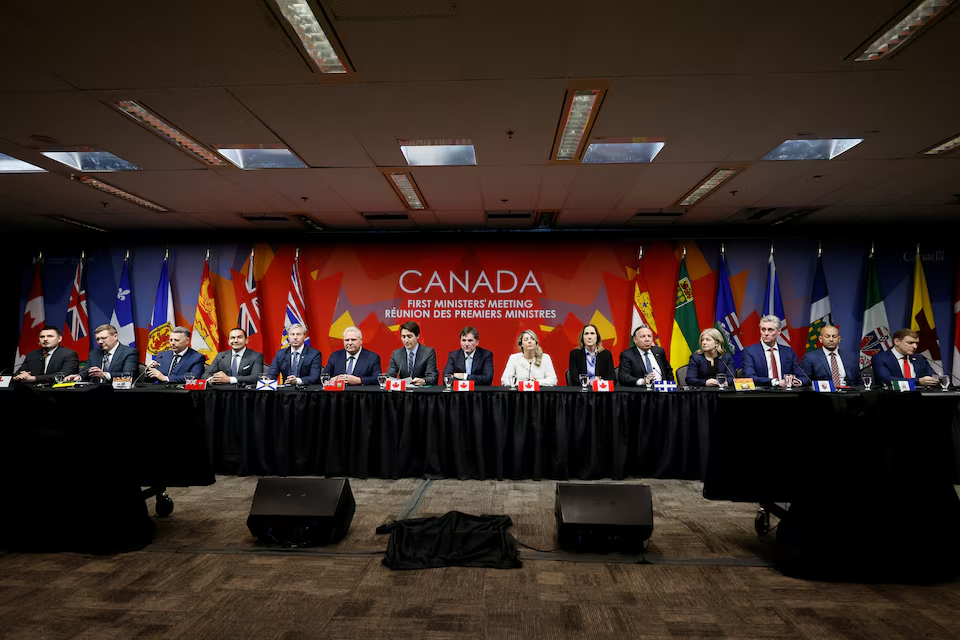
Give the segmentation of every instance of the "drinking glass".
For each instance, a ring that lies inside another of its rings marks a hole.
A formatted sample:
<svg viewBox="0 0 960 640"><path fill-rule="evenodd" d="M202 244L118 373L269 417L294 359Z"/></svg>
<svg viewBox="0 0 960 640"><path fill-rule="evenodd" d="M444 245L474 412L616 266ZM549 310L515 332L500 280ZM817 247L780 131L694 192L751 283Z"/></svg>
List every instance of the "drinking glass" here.
<svg viewBox="0 0 960 640"><path fill-rule="evenodd" d="M508 375L508 380L509 384L512 389L516 389L517 387L517 377L514 375L510 375L509 377Z"/></svg>
<svg viewBox="0 0 960 640"><path fill-rule="evenodd" d="M718 385L719 390L725 390L727 383L727 379L725 374L717 374L716 378Z"/></svg>
<svg viewBox="0 0 960 640"><path fill-rule="evenodd" d="M385 374L380 374L377 379L378 379L378 382L380 390L385 390L385 388L387 377Z"/></svg>
<svg viewBox="0 0 960 640"><path fill-rule="evenodd" d="M192 372L188 372L184 374L184 379L186 384L192 384L196 382L196 374Z"/></svg>
<svg viewBox="0 0 960 640"><path fill-rule="evenodd" d="M939 375L938 378L943 391L947 391L950 384L950 377L947 375Z"/></svg>
<svg viewBox="0 0 960 640"><path fill-rule="evenodd" d="M862 377L863 386L865 391L870 391L872 385L873 379L871 374L864 374Z"/></svg>
<svg viewBox="0 0 960 640"><path fill-rule="evenodd" d="M582 392L587 392L587 387L589 383L589 378L587 374L579 374L579 381L582 388Z"/></svg>
<svg viewBox="0 0 960 640"><path fill-rule="evenodd" d="M839 379L839 388L846 388L847 386L847 382L845 377L841 376Z"/></svg>
<svg viewBox="0 0 960 640"><path fill-rule="evenodd" d="M331 377L329 374L325 373L323 374L322 374L320 379L323 386L328 386L330 382Z"/></svg>
<svg viewBox="0 0 960 640"><path fill-rule="evenodd" d="M65 377L63 373L58 371L54 374L54 378L55 384L59 384L63 382Z"/></svg>
<svg viewBox="0 0 960 640"><path fill-rule="evenodd" d="M452 374L445 374L443 378L444 383L446 388L444 392L449 392L451 391L453 379L454 379Z"/></svg>

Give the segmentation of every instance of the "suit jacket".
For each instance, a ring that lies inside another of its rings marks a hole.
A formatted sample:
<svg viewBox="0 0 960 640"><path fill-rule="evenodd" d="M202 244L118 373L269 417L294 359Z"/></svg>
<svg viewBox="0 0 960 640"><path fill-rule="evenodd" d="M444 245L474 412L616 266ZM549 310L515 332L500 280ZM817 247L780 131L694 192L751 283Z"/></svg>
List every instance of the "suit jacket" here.
<svg viewBox="0 0 960 640"><path fill-rule="evenodd" d="M569 360L569 386L580 386L579 380L579 376L587 374L586 350L577 348L570 351ZM612 353L605 349L597 353L595 374L604 380L616 380L616 375Z"/></svg>
<svg viewBox="0 0 960 640"><path fill-rule="evenodd" d="M832 380L832 371L827 357L822 348L818 348L814 351L806 353L800 364L801 368L811 380ZM845 371L845 378L848 385L860 385L859 365L857 360L843 354L838 349L837 353L841 360Z"/></svg>
<svg viewBox="0 0 960 640"><path fill-rule="evenodd" d="M705 355L701 353L694 353L690 355L686 376L686 384L690 386L706 386L710 364ZM734 365L732 356L728 353L724 353L719 359L715 361L718 369L717 373L727 375L728 381L732 384L735 373Z"/></svg>
<svg viewBox="0 0 960 640"><path fill-rule="evenodd" d="M886 385L893 380L905 380L895 354L891 351L881 351L875 354L872 359L872 365L875 379L879 385ZM935 376L936 374L924 358L915 354L908 357L914 380L924 376Z"/></svg>
<svg viewBox="0 0 960 640"><path fill-rule="evenodd" d="M619 379L620 384L627 386L636 386L639 379L645 377L648 373L639 349L634 346L621 353ZM669 381L675 380L674 374L663 348L653 345L650 350L661 370L663 379Z"/></svg>
<svg viewBox="0 0 960 640"><path fill-rule="evenodd" d="M743 352L743 367L745 377L753 378L755 384L769 386L772 380L768 375L768 367L763 342L746 347ZM790 347L778 345L780 363L780 379L789 374L793 374L809 384L811 379L801 368L794 352Z"/></svg>
<svg viewBox="0 0 960 640"><path fill-rule="evenodd" d="M127 373L132 373L136 378L139 367L139 355L137 350L118 342L114 354L106 371L112 378ZM90 352L86 367L81 373L81 379L87 382L90 378L89 373L89 367L102 367L104 351L99 348L94 348Z"/></svg>
<svg viewBox="0 0 960 640"><path fill-rule="evenodd" d="M382 374L380 355L367 349L361 349L354 366L352 374L360 378L362 385L372 385L378 383L378 377ZM346 374L348 354L343 348L332 353L328 360L326 371L331 377Z"/></svg>
<svg viewBox="0 0 960 640"><path fill-rule="evenodd" d="M238 383L249 384L254 384L263 372L264 364L264 358L263 354L247 348L240 360L236 377ZM207 379L217 372L222 372L231 377L231 372L234 353L232 349L217 354L211 364L207 366L203 373L202 378Z"/></svg>
<svg viewBox="0 0 960 640"><path fill-rule="evenodd" d="M426 385L436 385L439 377L436 361L436 354L433 348L420 344L418 348L413 372L408 371L407 360L407 349L403 347L393 351L387 373L387 377L400 377L423 378Z"/></svg>
<svg viewBox="0 0 960 640"><path fill-rule="evenodd" d="M46 373L44 374L43 349L39 348L28 353L22 365L14 375L24 371L29 372L36 377L36 383L53 383L55 373L62 372L65 376L77 374L79 370L79 358L77 352L59 345L49 357Z"/></svg>
<svg viewBox="0 0 960 640"><path fill-rule="evenodd" d="M304 385L317 384L323 371L322 362L322 352L308 346L302 346L299 377ZM276 379L281 373L285 379L291 374L291 349L288 347L279 349L267 372L268 377Z"/></svg>
<svg viewBox="0 0 960 640"><path fill-rule="evenodd" d="M467 376L467 380L473 380L476 385L487 386L492 385L495 370L492 352L478 346L474 352L471 374ZM466 372L466 360L462 348L449 353L447 362L443 371L443 375Z"/></svg>
<svg viewBox="0 0 960 640"><path fill-rule="evenodd" d="M175 354L169 349L160 353L156 358L157 366L160 372L167 375L170 383L181 384L185 383L185 374L189 372L193 373L198 379L201 378L206 360L204 355L188 347L175 368L167 374Z"/></svg>

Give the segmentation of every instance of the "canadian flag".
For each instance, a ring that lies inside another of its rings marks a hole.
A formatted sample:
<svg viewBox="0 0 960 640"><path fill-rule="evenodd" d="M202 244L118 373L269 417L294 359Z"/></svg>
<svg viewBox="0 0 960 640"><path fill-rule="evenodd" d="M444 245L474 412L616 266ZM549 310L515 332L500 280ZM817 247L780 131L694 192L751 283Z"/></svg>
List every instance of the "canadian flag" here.
<svg viewBox="0 0 960 640"><path fill-rule="evenodd" d="M591 385L593 390L596 392L612 392L614 389L614 382L609 380L594 379Z"/></svg>
<svg viewBox="0 0 960 640"><path fill-rule="evenodd" d="M540 385L539 381L531 381L518 381L518 390L523 392L536 391L536 392L540 391Z"/></svg>
<svg viewBox="0 0 960 640"><path fill-rule="evenodd" d="M397 379L393 378L388 378L386 382L386 390L391 391L406 391L406 380Z"/></svg>
<svg viewBox="0 0 960 640"><path fill-rule="evenodd" d="M474 391L474 381L470 380L456 380L454 383L454 390L459 392L462 391Z"/></svg>

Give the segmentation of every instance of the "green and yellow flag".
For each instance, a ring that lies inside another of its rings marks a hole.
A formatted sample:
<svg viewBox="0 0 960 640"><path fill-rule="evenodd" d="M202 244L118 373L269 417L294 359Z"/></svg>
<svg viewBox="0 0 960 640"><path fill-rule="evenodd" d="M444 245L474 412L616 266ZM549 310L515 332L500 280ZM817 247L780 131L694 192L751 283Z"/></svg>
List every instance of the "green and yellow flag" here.
<svg viewBox="0 0 960 640"><path fill-rule="evenodd" d="M679 367L687 365L691 354L698 348L699 336L700 332L695 308L693 291L686 264L686 249L681 261L678 283L674 321L670 346L670 352L669 359L671 367L676 371Z"/></svg>

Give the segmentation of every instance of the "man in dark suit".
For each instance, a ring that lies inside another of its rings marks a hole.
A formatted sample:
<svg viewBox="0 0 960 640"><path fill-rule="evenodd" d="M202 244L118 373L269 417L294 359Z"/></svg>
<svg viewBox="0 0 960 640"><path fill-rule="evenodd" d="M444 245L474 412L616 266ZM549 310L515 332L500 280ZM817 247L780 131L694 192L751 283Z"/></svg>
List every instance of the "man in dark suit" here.
<svg viewBox="0 0 960 640"><path fill-rule="evenodd" d="M760 324L761 342L745 348L743 354L743 367L745 376L753 379L756 385L776 387L800 386L803 382L800 376L809 379L800 367L792 350L788 346L781 349L778 343L782 324L780 319L773 315L766 315L761 318Z"/></svg>
<svg viewBox="0 0 960 640"><path fill-rule="evenodd" d="M935 372L925 358L915 355L919 340L919 334L915 331L905 328L894 332L894 349L887 351L881 351L875 354L872 359L872 365L875 378L880 385L885 386L895 380L914 379L918 385L931 386L938 384L938 380Z"/></svg>
<svg viewBox="0 0 960 640"><path fill-rule="evenodd" d="M97 327L94 336L98 346L91 350L86 368L78 375L68 376L70 380L92 381L98 383L110 383L114 377L126 374L136 376L139 366L139 355L136 350L126 345L120 344L117 329L111 325L105 324Z"/></svg>
<svg viewBox="0 0 960 640"><path fill-rule="evenodd" d="M449 374L456 379L474 381L476 385L487 386L492 384L494 373L493 353L480 347L478 330L468 325L460 333L461 349L450 352L443 373L444 377Z"/></svg>
<svg viewBox="0 0 960 640"><path fill-rule="evenodd" d="M228 339L231 349L218 353L204 371L203 378L212 384L235 384L239 383L250 384L255 383L262 373L264 366L264 359L263 354L246 348L248 337L242 328L236 327L229 332Z"/></svg>
<svg viewBox="0 0 960 640"><path fill-rule="evenodd" d="M413 385L436 385L439 376L437 367L435 349L419 343L420 327L416 322L410 321L401 325L400 336L404 346L394 351L386 374L389 377L398 377L411 378Z"/></svg>
<svg viewBox="0 0 960 640"><path fill-rule="evenodd" d="M185 383L185 377L187 373L191 373L197 378L201 377L206 360L204 355L189 347L190 339L190 330L184 327L175 327L170 334L170 349L162 352L158 355L146 372L146 376L157 382L165 382L179 384Z"/></svg>
<svg viewBox="0 0 960 640"><path fill-rule="evenodd" d="M327 372L331 375L331 379L338 379L349 385L372 385L378 383L378 377L382 374L380 356L373 352L362 348L363 337L360 329L356 327L349 327L343 331L343 339L344 349L334 351L328 359Z"/></svg>
<svg viewBox="0 0 960 640"><path fill-rule="evenodd" d="M845 357L839 352L838 346L841 339L838 327L827 325L820 329L820 340L822 348L806 353L801 363L801 368L811 380L833 380L835 386L841 386L841 381L845 381L847 385L860 385L859 367L856 360L849 356Z"/></svg>
<svg viewBox="0 0 960 640"><path fill-rule="evenodd" d="M657 380L663 380L670 381L674 380L674 373L664 350L654 344L652 329L647 324L642 324L633 331L633 338L634 346L622 352L620 358L619 383L626 386L643 386L650 385Z"/></svg>
<svg viewBox="0 0 960 640"><path fill-rule="evenodd" d="M304 344L306 339L306 328L302 324L294 323L287 327L288 348L281 348L277 353L270 366L267 375L274 380L282 373L285 384L298 385L310 385L318 383L323 370L322 363L322 353L318 350Z"/></svg>
<svg viewBox="0 0 960 640"><path fill-rule="evenodd" d="M79 359L76 351L60 346L62 335L60 329L56 327L47 325L41 329L39 335L40 348L30 352L26 356L21 366L13 377L13 381L28 383L53 383L56 373L62 373L66 376L71 376L77 373L79 369Z"/></svg>

